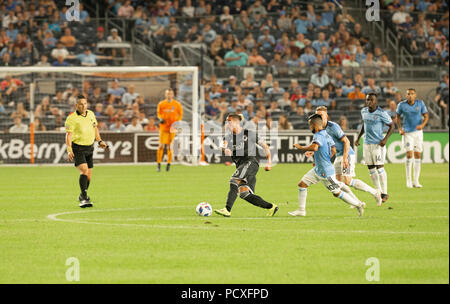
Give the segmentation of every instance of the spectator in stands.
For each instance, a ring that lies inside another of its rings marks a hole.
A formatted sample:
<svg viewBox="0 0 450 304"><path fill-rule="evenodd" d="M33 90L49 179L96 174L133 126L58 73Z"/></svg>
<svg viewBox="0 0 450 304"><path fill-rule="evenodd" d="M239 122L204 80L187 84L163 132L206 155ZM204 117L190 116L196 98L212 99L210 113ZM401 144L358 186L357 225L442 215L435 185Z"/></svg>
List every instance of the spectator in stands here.
<svg viewBox="0 0 450 304"><path fill-rule="evenodd" d="M45 125L41 122L40 118L35 118L34 121L34 130L39 132L43 132L48 130L47 129Z"/></svg>
<svg viewBox="0 0 450 304"><path fill-rule="evenodd" d="M373 54L370 52L368 52L365 59L360 63L363 72L366 77L378 77L380 74L379 67L379 63L375 62L373 59Z"/></svg>
<svg viewBox="0 0 450 304"><path fill-rule="evenodd" d="M361 91L361 86L358 84L355 85L355 89L354 91L349 93L347 97L352 101L351 107L351 110L353 110L355 105L359 104L364 103L366 95Z"/></svg>
<svg viewBox="0 0 450 304"><path fill-rule="evenodd" d="M96 66L97 64L97 59L111 59L114 57L110 56L104 56L93 54L90 48L86 47L82 53L75 56L71 55L66 56L66 58L71 59L77 59L80 61L80 65L83 66Z"/></svg>
<svg viewBox="0 0 450 304"><path fill-rule="evenodd" d="M135 85L131 84L128 87L127 92L125 93L123 93L121 101L122 101L122 104L126 105L130 105L134 103L135 99L139 96L139 93L135 92Z"/></svg>
<svg viewBox="0 0 450 304"><path fill-rule="evenodd" d="M50 31L49 31L45 33L45 37L43 43L44 48L47 50L55 48L57 41L54 37L52 32Z"/></svg>
<svg viewBox="0 0 450 304"><path fill-rule="evenodd" d="M285 91L280 99L277 100L278 104L279 107L284 110L288 107L289 107L291 102L290 97L290 93L287 91Z"/></svg>
<svg viewBox="0 0 450 304"><path fill-rule="evenodd" d="M322 104L320 105L323 105L330 108L330 109L335 110L336 108L336 102L334 99L330 98L330 93L327 88L322 91Z"/></svg>
<svg viewBox="0 0 450 304"><path fill-rule="evenodd" d="M290 18L286 16L286 13L283 9L281 12L280 10L280 15L277 21L277 26L279 30L283 32L287 32L291 31L292 27L292 22Z"/></svg>
<svg viewBox="0 0 450 304"><path fill-rule="evenodd" d="M355 90L355 86L353 84L353 80L351 78L347 78L343 87L342 85L342 92L344 96L348 96L347 95Z"/></svg>
<svg viewBox="0 0 450 304"><path fill-rule="evenodd" d="M13 53L11 57L11 61L13 66L20 66L25 65L26 59L21 50L19 47L15 46L14 49Z"/></svg>
<svg viewBox="0 0 450 304"><path fill-rule="evenodd" d="M305 47L305 53L300 56L301 65L302 67L307 66L314 66L316 62L316 58L313 53L313 49L312 48L308 46L309 47Z"/></svg>
<svg viewBox="0 0 450 304"><path fill-rule="evenodd" d="M247 64L248 59L248 55L243 51L241 46L237 44L236 43L233 50L228 52L225 56L224 58L227 66L246 66Z"/></svg>
<svg viewBox="0 0 450 304"><path fill-rule="evenodd" d="M258 87L258 82L254 81L252 73L247 73L246 76L245 80L241 81L240 86L242 88L249 88L254 89L257 85Z"/></svg>
<svg viewBox="0 0 450 304"><path fill-rule="evenodd" d="M126 127L125 126L123 123L122 119L118 116L114 118L114 121L109 128L110 131L115 132L125 132Z"/></svg>
<svg viewBox="0 0 450 304"><path fill-rule="evenodd" d="M348 121L346 117L347 116L342 115L342 117L341 115L338 121L338 123L342 130L344 131L348 130Z"/></svg>
<svg viewBox="0 0 450 304"><path fill-rule="evenodd" d="M203 41L209 45L215 40L217 35L215 30L212 28L210 24L205 24L202 31L202 41Z"/></svg>
<svg viewBox="0 0 450 304"><path fill-rule="evenodd" d="M250 66L263 66L267 65L267 61L260 55L258 54L258 50L256 47L252 49L252 52L248 59L247 65Z"/></svg>
<svg viewBox="0 0 450 304"><path fill-rule="evenodd" d="M123 5L122 4L118 10L117 15L120 17L130 18L133 17L134 12L134 8L131 4L131 1L127 0Z"/></svg>
<svg viewBox="0 0 450 304"><path fill-rule="evenodd" d="M122 39L118 34L118 30L114 28L112 28L110 33L111 35L107 37L107 39L106 41L110 43L122 43ZM117 57L117 51L118 49L122 57L126 57L126 49L124 48L111 48L111 56L113 57Z"/></svg>
<svg viewBox="0 0 450 304"><path fill-rule="evenodd" d="M118 80L115 80L111 82L111 87L107 89L107 94L112 94L116 99L121 100L122 96L125 94L125 90L124 88L119 86L119 84Z"/></svg>
<svg viewBox="0 0 450 304"><path fill-rule="evenodd" d="M164 50L164 55L166 58L171 60L173 55L172 54L171 48L173 44L180 41L180 37L179 37L177 28L173 26L170 26L168 34L165 34L162 39L163 40Z"/></svg>
<svg viewBox="0 0 450 304"><path fill-rule="evenodd" d="M71 48L75 47L76 43L76 38L72 35L71 30L69 27L66 27L64 31L64 35L60 38L60 40L64 46L65 47L70 49Z"/></svg>
<svg viewBox="0 0 450 304"><path fill-rule="evenodd" d="M9 129L9 133L24 133L28 132L28 127L27 125L22 123L22 119L21 117L18 117L14 118L14 125Z"/></svg>
<svg viewBox="0 0 450 304"><path fill-rule="evenodd" d="M381 88L377 85L376 86L375 79L373 78L368 78L367 82L367 86L363 87L361 91L365 94L367 95L367 94L372 92L378 94L382 93L381 92Z"/></svg>
<svg viewBox="0 0 450 304"><path fill-rule="evenodd" d="M388 106L386 110L386 111L389 115L394 123L396 123L397 113L396 114L397 106L397 105L395 101L391 100L387 103Z"/></svg>
<svg viewBox="0 0 450 304"><path fill-rule="evenodd" d="M282 94L286 91L281 87L280 86L278 81L274 81L273 83L273 87L268 89L267 92L269 94Z"/></svg>
<svg viewBox="0 0 450 304"><path fill-rule="evenodd" d="M12 64L11 59L10 53L7 52L6 51L2 57L2 63L1 61L0 66L13 66L13 62Z"/></svg>
<svg viewBox="0 0 450 304"><path fill-rule="evenodd" d="M264 52L268 52L272 51L276 44L275 38L270 34L270 30L268 26L267 25L262 28L262 30L263 34L259 36L257 41L258 43L258 47L260 47Z"/></svg>
<svg viewBox="0 0 450 304"><path fill-rule="evenodd" d="M325 71L323 67L320 67L317 73L312 74L310 81L313 84L318 87L323 88L329 83L329 78Z"/></svg>
<svg viewBox="0 0 450 304"><path fill-rule="evenodd" d="M299 33L301 33L305 35L309 32L308 31L312 30L313 26L312 22L307 19L307 14L303 12L302 12L298 18L294 21L295 32L298 34Z"/></svg>
<svg viewBox="0 0 450 304"><path fill-rule="evenodd" d="M393 82L389 80L386 84L386 87L383 88L383 93L385 97L390 98L394 98L396 93L400 91L394 86L393 87Z"/></svg>
<svg viewBox="0 0 450 304"><path fill-rule="evenodd" d="M298 106L303 107L305 107L306 103L312 103L314 92L312 90L308 90L305 97L300 99L298 102Z"/></svg>
<svg viewBox="0 0 450 304"><path fill-rule="evenodd" d="M16 95L18 88L22 87L26 84L25 83L19 79L13 78L8 74L6 74L5 78L6 79L1 82L0 87L1 91L3 95L9 103L7 104L10 105L14 105L14 100L17 96Z"/></svg>
<svg viewBox="0 0 450 304"><path fill-rule="evenodd" d="M103 115L103 104L101 103L97 103L95 104L94 113L97 118L97 119Z"/></svg>
<svg viewBox="0 0 450 304"><path fill-rule="evenodd" d="M449 93L449 75L447 74L443 77L444 80L436 90L435 102L441 107L442 111L441 122L442 127L444 128L448 127L445 122L448 115Z"/></svg>
<svg viewBox="0 0 450 304"><path fill-rule="evenodd" d="M17 117L24 118L29 118L29 112L25 110L23 102L19 102L18 104L17 102L16 110L11 113L10 117L13 119Z"/></svg>
<svg viewBox="0 0 450 304"><path fill-rule="evenodd" d="M61 41L58 41L56 44L56 48L51 51L51 57L57 60L59 56L62 56L64 58L66 58L69 54L68 50L66 49Z"/></svg>
<svg viewBox="0 0 450 304"><path fill-rule="evenodd" d="M279 116L278 125L278 129L281 130L293 130L293 128L292 123L289 122L287 117L284 113Z"/></svg>
<svg viewBox="0 0 450 304"><path fill-rule="evenodd" d="M159 130L159 129L155 122L155 119L152 115L150 118L149 116L148 122L144 128L144 131L147 132L155 132Z"/></svg>
<svg viewBox="0 0 450 304"><path fill-rule="evenodd" d="M143 132L143 128L141 124L138 123L138 118L135 116L133 116L130 124L126 126L125 131L128 132Z"/></svg>
<svg viewBox="0 0 450 304"><path fill-rule="evenodd" d="M34 66L36 66L47 67L52 65L48 62L48 57L44 54L42 54L40 58L42 59Z"/></svg>
<svg viewBox="0 0 450 304"><path fill-rule="evenodd" d="M57 66L55 67L62 66L69 66L68 62L64 60L66 59L61 55L59 55L58 57L57 55L57 60L53 61L52 66Z"/></svg>
<svg viewBox="0 0 450 304"><path fill-rule="evenodd" d="M392 76L393 72L394 65L392 63L388 58L386 54L384 54L381 56L381 60L379 61L379 65L381 76L382 77L387 77Z"/></svg>

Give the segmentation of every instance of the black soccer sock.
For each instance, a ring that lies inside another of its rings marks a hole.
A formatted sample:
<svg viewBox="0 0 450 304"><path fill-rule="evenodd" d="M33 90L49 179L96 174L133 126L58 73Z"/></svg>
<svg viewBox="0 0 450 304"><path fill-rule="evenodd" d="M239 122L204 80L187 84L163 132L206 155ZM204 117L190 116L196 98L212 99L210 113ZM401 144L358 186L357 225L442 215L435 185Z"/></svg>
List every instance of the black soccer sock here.
<svg viewBox="0 0 450 304"><path fill-rule="evenodd" d="M243 199L250 203L254 205L265 209L269 209L273 207L273 204L270 203L266 201L259 196L251 193L250 193L243 198Z"/></svg>
<svg viewBox="0 0 450 304"><path fill-rule="evenodd" d="M238 194L238 186L236 183L230 182L230 191L229 189L226 205L226 209L230 212L237 198Z"/></svg>
<svg viewBox="0 0 450 304"><path fill-rule="evenodd" d="M87 184L86 190L88 190L90 183L90 179L88 179Z"/></svg>
<svg viewBox="0 0 450 304"><path fill-rule="evenodd" d="M88 180L88 176L83 174L81 174L79 178L79 183L82 197L85 199L87 198L87 194Z"/></svg>

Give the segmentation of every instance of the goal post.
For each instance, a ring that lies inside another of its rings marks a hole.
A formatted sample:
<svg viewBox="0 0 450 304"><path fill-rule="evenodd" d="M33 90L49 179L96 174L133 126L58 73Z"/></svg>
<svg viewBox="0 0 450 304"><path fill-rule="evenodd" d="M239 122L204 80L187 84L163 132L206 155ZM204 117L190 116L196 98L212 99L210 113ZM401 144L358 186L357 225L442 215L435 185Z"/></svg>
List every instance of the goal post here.
<svg viewBox="0 0 450 304"><path fill-rule="evenodd" d="M144 66L96 67L4 67L0 68L0 80L8 76L13 79L17 79L23 84L4 101L8 110L7 115L15 112L19 102L24 105L29 114L21 119L28 127L28 132L20 134L15 133L7 134L9 129L12 125L12 120L8 123L4 115L0 135L9 135L1 141L4 145L8 138L12 140L19 138L23 141L23 146L29 145L21 155L15 155L11 158L1 160L0 163L14 163L14 158L19 163L46 163L39 156L50 154L54 152L43 152L39 142L46 135L49 139L56 132L63 133L61 122L61 117L56 117L57 121L56 126L51 121L58 112L63 116L63 123L68 113L74 111L73 96L75 92L90 94L98 88L106 99L111 96L107 93L113 82L118 82L127 94L130 85L135 86L135 92L145 100L139 102L140 110L156 119L156 106L159 101L164 99L164 90L170 87L176 92L175 98L183 104L183 124L189 126L188 143L184 142L184 146L190 145L190 154L182 158L174 154L174 160L198 166L201 149L199 103L199 71L197 66ZM130 105L122 103L118 97L114 102L103 100L103 112L112 103L120 108L117 112L133 111ZM137 143L133 143L133 157L129 158L132 162L154 162L153 155L144 155L141 160L137 160L138 155L136 150L140 148ZM37 118L47 126L47 132L41 134L35 123ZM45 113L41 113L42 101L50 103L50 110ZM153 150L155 143L156 130L154 131L152 140L147 140L145 144L150 141ZM58 99L61 94L66 97L61 103ZM135 131L134 138L139 139L139 132ZM90 109L95 111L96 104L91 104ZM40 114L36 118L34 114L37 109ZM146 137L145 131L140 137ZM128 117L127 124L132 120Z"/></svg>

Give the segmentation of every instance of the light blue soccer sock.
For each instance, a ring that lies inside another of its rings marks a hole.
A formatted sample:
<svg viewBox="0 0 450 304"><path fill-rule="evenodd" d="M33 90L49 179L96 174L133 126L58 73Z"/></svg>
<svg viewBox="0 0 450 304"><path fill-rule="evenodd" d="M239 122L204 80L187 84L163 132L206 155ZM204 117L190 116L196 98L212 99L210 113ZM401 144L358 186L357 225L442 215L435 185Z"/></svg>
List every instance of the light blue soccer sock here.
<svg viewBox="0 0 450 304"><path fill-rule="evenodd" d="M384 168L381 168L377 170L378 172L380 183L382 194L387 194L387 185L388 187L387 180L387 176L386 172Z"/></svg>
<svg viewBox="0 0 450 304"><path fill-rule="evenodd" d="M378 172L376 168L372 168L374 169L369 169L369 173L374 185L376 189L378 189L382 191L380 183L379 176Z"/></svg>
<svg viewBox="0 0 450 304"><path fill-rule="evenodd" d="M370 193L370 194L375 195L376 195L376 189L375 189L371 187L361 180L357 179L352 179L350 186L358 190L359 190Z"/></svg>
<svg viewBox="0 0 450 304"><path fill-rule="evenodd" d="M414 159L414 182L415 184L419 184L419 180L421 168L421 159Z"/></svg>
<svg viewBox="0 0 450 304"><path fill-rule="evenodd" d="M345 202L353 206L358 207L360 206L360 202L356 200L348 194L343 191L342 190L338 197Z"/></svg>
<svg viewBox="0 0 450 304"><path fill-rule="evenodd" d="M413 161L413 159L411 158L406 158L405 164L406 168L406 177L407 183L411 183L412 179L411 176L411 172Z"/></svg>
<svg viewBox="0 0 450 304"><path fill-rule="evenodd" d="M305 211L306 205L307 192L307 188L303 188L299 187L299 195L298 193L299 199L299 210L301 211Z"/></svg>

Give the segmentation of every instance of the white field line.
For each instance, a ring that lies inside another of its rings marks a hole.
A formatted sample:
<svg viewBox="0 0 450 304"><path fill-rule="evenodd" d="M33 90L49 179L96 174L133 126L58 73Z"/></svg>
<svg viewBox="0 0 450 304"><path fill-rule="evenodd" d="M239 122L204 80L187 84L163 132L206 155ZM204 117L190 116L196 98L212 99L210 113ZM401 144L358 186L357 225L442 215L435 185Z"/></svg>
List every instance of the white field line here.
<svg viewBox="0 0 450 304"><path fill-rule="evenodd" d="M415 234L432 235L448 234L448 232L409 231L401 231L353 230L324 230L302 229L266 229L242 227L218 227L211 223L211 225L200 226L178 225L143 224L114 223L104 222L95 222L84 219L62 219L58 216L85 213L117 211L151 209L149 208L119 208L117 209L91 210L76 211L60 212L62 213L51 214L47 216L48 220L61 222L83 224L104 225L108 226L131 227L151 228L172 229L199 229L206 230L204 229L229 230L254 231L290 232L326 233L353 233L394 234ZM238 219L277 219L276 217L274 218L235 218ZM290 220L297 220L304 223L304 219L289 219ZM166 208L170 206L163 206L161 207L153 207L156 208ZM186 208L180 206L171 206L174 207ZM210 219L208 216L202 219ZM277 218L280 219L287 219L289 218Z"/></svg>

